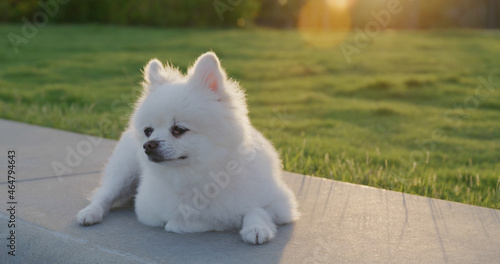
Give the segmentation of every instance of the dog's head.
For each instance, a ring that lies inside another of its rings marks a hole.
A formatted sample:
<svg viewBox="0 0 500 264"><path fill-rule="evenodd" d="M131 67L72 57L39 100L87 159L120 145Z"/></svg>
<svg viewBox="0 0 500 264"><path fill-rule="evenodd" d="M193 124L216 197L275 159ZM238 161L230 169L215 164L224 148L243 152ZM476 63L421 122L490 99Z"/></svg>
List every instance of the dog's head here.
<svg viewBox="0 0 500 264"><path fill-rule="evenodd" d="M151 162L159 163L183 165L195 162L208 162L217 156L226 155L228 150L235 147L245 139L246 127L249 123L244 95L237 83L227 78L216 55L211 51L200 56L185 76L171 66L164 66L156 59L151 60L145 68L144 73L145 78L143 94L137 103L131 121L137 139L144 149L144 153Z"/></svg>

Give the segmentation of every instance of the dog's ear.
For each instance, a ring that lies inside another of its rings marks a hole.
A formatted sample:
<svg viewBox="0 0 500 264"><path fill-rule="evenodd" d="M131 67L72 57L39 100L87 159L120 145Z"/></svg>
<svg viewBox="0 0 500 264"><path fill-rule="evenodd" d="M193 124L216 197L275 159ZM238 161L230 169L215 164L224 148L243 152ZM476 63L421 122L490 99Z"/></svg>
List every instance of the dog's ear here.
<svg viewBox="0 0 500 264"><path fill-rule="evenodd" d="M182 78L182 74L177 70L179 69L174 68L169 65L164 66L158 59L151 59L144 69L144 81L143 86L149 90L151 90L161 85L166 83L170 83Z"/></svg>
<svg viewBox="0 0 500 264"><path fill-rule="evenodd" d="M144 80L147 85L151 88L158 86L167 82L167 81L163 74L164 70L163 64L157 59L153 59L149 61L149 63L145 66L144 71Z"/></svg>
<svg viewBox="0 0 500 264"><path fill-rule="evenodd" d="M212 52L207 52L199 57L195 63L190 69L188 74L191 82L196 86L205 89L207 89L218 94L223 92L226 75L223 69L221 68L219 60L216 55Z"/></svg>

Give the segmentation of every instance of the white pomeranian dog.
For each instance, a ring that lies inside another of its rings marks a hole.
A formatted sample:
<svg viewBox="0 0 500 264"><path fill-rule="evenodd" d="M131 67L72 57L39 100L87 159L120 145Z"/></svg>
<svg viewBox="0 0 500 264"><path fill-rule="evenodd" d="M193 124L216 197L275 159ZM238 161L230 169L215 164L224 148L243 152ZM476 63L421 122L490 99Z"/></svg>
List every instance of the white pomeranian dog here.
<svg viewBox="0 0 500 264"><path fill-rule="evenodd" d="M215 53L208 52L199 57L185 76L180 71L153 58L144 69L143 94L137 103L128 128L123 134L106 167L101 185L96 191L89 205L78 213L77 220L80 225L91 225L100 222L113 204L120 203L135 196L135 209L139 222L150 226L163 227L167 231L178 233L239 229L244 241L254 244L262 244L272 239L276 233L278 225L292 222L298 218L297 204L294 195L281 179L281 162L275 148L250 123L244 94L236 81L228 79Z"/></svg>

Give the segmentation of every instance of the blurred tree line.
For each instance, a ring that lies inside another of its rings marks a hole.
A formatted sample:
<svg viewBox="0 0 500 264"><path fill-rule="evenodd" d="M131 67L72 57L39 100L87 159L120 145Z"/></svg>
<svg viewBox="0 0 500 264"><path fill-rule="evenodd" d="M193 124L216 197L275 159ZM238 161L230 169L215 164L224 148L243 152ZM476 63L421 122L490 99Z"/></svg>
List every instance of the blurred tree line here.
<svg viewBox="0 0 500 264"><path fill-rule="evenodd" d="M209 27L238 26L253 24L282 28L292 28L297 25L298 17L301 9L307 1L338 1L351 3L346 12L350 13L351 25L362 27L373 18L370 14L371 10L377 12L386 8L388 2L397 0L0 0L0 22L21 22L23 17L29 20L44 19L36 14L42 12L47 13L51 23L100 23L124 25L139 25L169 27ZM440 27L500 28L500 0L398 0L403 8L402 13L392 17L388 27L395 28L416 28L423 29Z"/></svg>
<svg viewBox="0 0 500 264"><path fill-rule="evenodd" d="M96 23L126 25L138 25L170 27L235 26L240 18L251 21L256 17L260 1L254 0L140 0L0 0L0 22L20 22L24 16L30 20L44 19L36 16L37 12L43 12L49 15L51 23ZM50 13L55 14L50 17Z"/></svg>
<svg viewBox="0 0 500 264"><path fill-rule="evenodd" d="M394 16L389 26L392 28L415 28L422 29L452 27L481 28L500 28L500 0L415 0L411 1L405 0L400 0L403 11L399 14ZM351 10L353 18L353 23L358 26L363 26L373 17L365 15L372 9L376 11L383 9L387 5L387 1L383 0L377 0L373 1L365 0L358 0Z"/></svg>

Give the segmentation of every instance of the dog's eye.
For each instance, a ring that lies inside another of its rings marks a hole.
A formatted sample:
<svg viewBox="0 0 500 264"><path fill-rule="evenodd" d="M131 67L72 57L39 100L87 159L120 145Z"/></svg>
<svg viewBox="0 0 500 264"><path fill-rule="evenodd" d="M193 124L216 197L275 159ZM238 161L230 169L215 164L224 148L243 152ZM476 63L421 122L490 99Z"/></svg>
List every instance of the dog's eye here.
<svg viewBox="0 0 500 264"><path fill-rule="evenodd" d="M151 135L154 130L153 128L148 127L144 129L144 134L148 137Z"/></svg>
<svg viewBox="0 0 500 264"><path fill-rule="evenodd" d="M176 125L171 128L171 132L174 137L179 137L188 131L190 130L186 128L181 126Z"/></svg>

